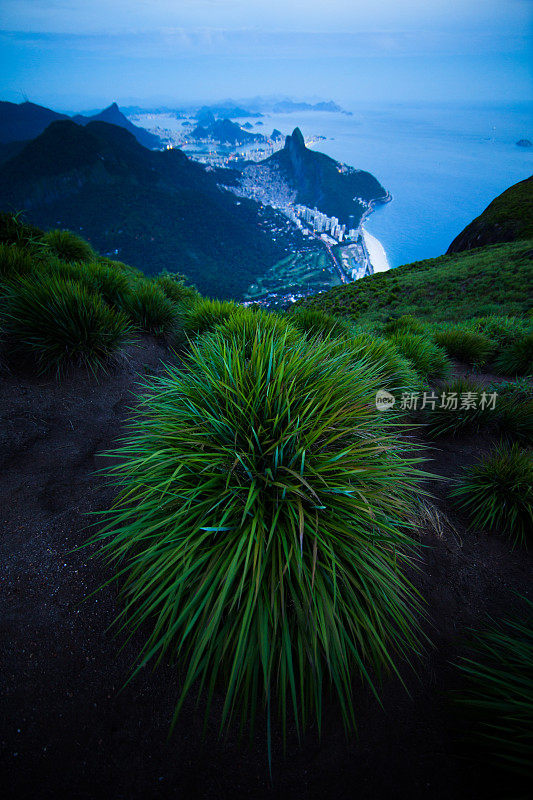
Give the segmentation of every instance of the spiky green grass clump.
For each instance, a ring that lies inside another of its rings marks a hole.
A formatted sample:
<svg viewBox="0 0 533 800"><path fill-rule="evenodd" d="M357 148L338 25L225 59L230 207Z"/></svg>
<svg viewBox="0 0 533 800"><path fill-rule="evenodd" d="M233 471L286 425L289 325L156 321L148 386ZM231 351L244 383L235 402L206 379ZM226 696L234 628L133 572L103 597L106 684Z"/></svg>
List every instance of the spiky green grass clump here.
<svg viewBox="0 0 533 800"><path fill-rule="evenodd" d="M330 686L338 696L346 726L353 724L352 682L357 673L368 681L418 651L417 595L402 571L417 553L408 529L418 480L409 445L391 431L374 407L376 373L351 363L327 341L301 341L289 347L273 331L257 336L249 353L244 355L238 335L232 341L215 332L194 344L182 370L169 368L166 375L150 384L122 447L112 454L121 462L110 470L121 491L108 517L108 525L97 537L104 554L116 567L125 606L120 619L130 632L147 624L152 631L139 657L139 665L171 655L185 670L176 714L193 686L207 688L209 701L218 682L225 684L224 725L239 710L243 721L253 720L259 705L270 714L277 704L284 730L288 711L301 730L312 716L320 721L323 691Z"/></svg>
<svg viewBox="0 0 533 800"><path fill-rule="evenodd" d="M242 308L218 326L215 330L218 336L224 337L227 341L236 340L240 342L248 356L251 352L253 344L258 338L263 339L267 336L273 336L288 346L301 340L302 334L291 326L292 317L283 317L275 313L247 308Z"/></svg>
<svg viewBox="0 0 533 800"><path fill-rule="evenodd" d="M406 332L417 334L423 334L426 328L426 326L418 319L410 315L403 315L399 317L391 319L384 325L384 334L387 336L391 336L397 333Z"/></svg>
<svg viewBox="0 0 533 800"><path fill-rule="evenodd" d="M362 360L378 371L379 377L379 388L391 391L414 391L420 383L420 378L408 360L402 356L394 344L390 341L381 337L358 334L351 339L350 346L350 352L355 354L355 360Z"/></svg>
<svg viewBox="0 0 533 800"><path fill-rule="evenodd" d="M200 296L197 290L193 286L187 285L185 276L177 273L164 272L153 279L154 283L159 287L172 302L190 306L200 300Z"/></svg>
<svg viewBox="0 0 533 800"><path fill-rule="evenodd" d="M533 400L533 384L527 377L523 377L512 380L497 381L490 384L489 391L496 391L500 399L507 400L511 402L519 402Z"/></svg>
<svg viewBox="0 0 533 800"><path fill-rule="evenodd" d="M30 253L26 250L14 244L0 244L0 280L4 280L16 279L30 273L33 267L33 260Z"/></svg>
<svg viewBox="0 0 533 800"><path fill-rule="evenodd" d="M191 308L187 313L184 319L184 329L187 334L192 335L202 334L212 330L238 311L241 307L231 301L224 301L209 299L202 299Z"/></svg>
<svg viewBox="0 0 533 800"><path fill-rule="evenodd" d="M494 367L498 374L509 375L533 375L533 331L516 341L501 352L495 362Z"/></svg>
<svg viewBox="0 0 533 800"><path fill-rule="evenodd" d="M429 435L436 438L443 436L454 436L465 431L474 432L491 423L496 422L499 408L498 399L493 397L493 391L467 378L459 378L444 384L438 389L433 390L427 389L426 396L436 397L435 406L428 402L423 412L423 420Z"/></svg>
<svg viewBox="0 0 533 800"><path fill-rule="evenodd" d="M473 632L472 654L468 657L463 657L457 665L469 684L469 688L454 693L454 701L466 715L476 737L490 759L496 759L501 766L520 775L530 776L533 758L533 604L527 600L529 620L524 623L508 619L483 632Z"/></svg>
<svg viewBox="0 0 533 800"><path fill-rule="evenodd" d="M526 545L533 529L533 457L530 451L522 449L516 444L510 447L503 442L491 453L472 466L466 469L451 494L457 505L468 513L472 524L477 528L499 531L510 537L515 544Z"/></svg>
<svg viewBox="0 0 533 800"><path fill-rule="evenodd" d="M43 235L43 231L35 226L25 222L21 212L13 213L0 212L0 243L9 244L15 244L22 247L31 246L40 241Z"/></svg>
<svg viewBox="0 0 533 800"><path fill-rule="evenodd" d="M413 334L406 332L401 332L394 335L391 340L404 357L410 361L420 376L426 379L431 378L444 378L449 374L451 365L445 351L426 336Z"/></svg>
<svg viewBox="0 0 533 800"><path fill-rule="evenodd" d="M70 231L57 230L48 231L42 238L43 243L45 243L51 253L68 262L80 261L81 262L93 260L95 256L94 252L88 243L80 237Z"/></svg>
<svg viewBox="0 0 533 800"><path fill-rule="evenodd" d="M497 393L498 423L501 432L508 437L522 442L527 445L533 444L533 386L530 380L526 378L521 378L517 380L490 384L489 390Z"/></svg>
<svg viewBox="0 0 533 800"><path fill-rule="evenodd" d="M157 336L168 336L180 322L179 308L170 300L158 286L146 280L135 281L131 291L121 300L121 307L133 323L144 332L151 333Z"/></svg>
<svg viewBox="0 0 533 800"><path fill-rule="evenodd" d="M118 270L112 266L95 261L81 265L80 277L91 289L102 297L107 304L117 309L122 308L124 301L131 289L131 282L126 272Z"/></svg>
<svg viewBox="0 0 533 800"><path fill-rule="evenodd" d="M525 336L531 329L531 323L521 317L490 315L488 316L475 318L465 323L465 327L482 334L491 340L496 342L500 347L507 347Z"/></svg>
<svg viewBox="0 0 533 800"><path fill-rule="evenodd" d="M448 355L468 364L475 364L480 366L486 363L496 349L496 342L481 333L469 330L466 327L456 326L437 331L434 336L435 342L445 350Z"/></svg>
<svg viewBox="0 0 533 800"><path fill-rule="evenodd" d="M519 441L526 445L533 446L533 400L518 402L516 403L506 400L500 404L497 421L501 431L505 436Z"/></svg>
<svg viewBox="0 0 533 800"><path fill-rule="evenodd" d="M349 321L341 317L318 310L310 309L299 309L292 313L289 318L292 325L303 333L313 336L318 336L346 337L350 336L354 325Z"/></svg>
<svg viewBox="0 0 533 800"><path fill-rule="evenodd" d="M99 256L95 259L99 264L119 271L124 273L131 278L144 278L144 273L137 268L119 261L108 258L108 257Z"/></svg>
<svg viewBox="0 0 533 800"><path fill-rule="evenodd" d="M62 279L54 275L26 278L9 287L1 316L2 330L8 356L18 360L26 360L35 363L40 374L53 369L59 373L70 364L82 365L93 373L107 362L127 340L129 331L127 319L110 308L98 297L81 284Z"/></svg>

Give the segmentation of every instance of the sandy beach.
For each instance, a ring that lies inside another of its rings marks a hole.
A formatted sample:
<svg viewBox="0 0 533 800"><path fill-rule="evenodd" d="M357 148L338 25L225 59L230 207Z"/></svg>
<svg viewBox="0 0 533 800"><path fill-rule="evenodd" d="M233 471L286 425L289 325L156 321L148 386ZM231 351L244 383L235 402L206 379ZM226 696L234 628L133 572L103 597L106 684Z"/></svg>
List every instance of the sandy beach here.
<svg viewBox="0 0 533 800"><path fill-rule="evenodd" d="M386 253L380 241L363 228L363 234L364 242L374 273L386 271L390 269L390 267Z"/></svg>

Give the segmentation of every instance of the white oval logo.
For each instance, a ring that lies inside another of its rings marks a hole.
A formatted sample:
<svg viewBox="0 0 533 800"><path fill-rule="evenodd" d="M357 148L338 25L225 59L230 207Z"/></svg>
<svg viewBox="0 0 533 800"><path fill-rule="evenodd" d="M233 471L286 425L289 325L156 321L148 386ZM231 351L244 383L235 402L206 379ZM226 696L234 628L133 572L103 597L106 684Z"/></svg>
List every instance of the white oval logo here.
<svg viewBox="0 0 533 800"><path fill-rule="evenodd" d="M395 399L394 395L389 392L385 390L378 390L376 397L376 408L380 411L385 411L389 410L393 407L395 403Z"/></svg>

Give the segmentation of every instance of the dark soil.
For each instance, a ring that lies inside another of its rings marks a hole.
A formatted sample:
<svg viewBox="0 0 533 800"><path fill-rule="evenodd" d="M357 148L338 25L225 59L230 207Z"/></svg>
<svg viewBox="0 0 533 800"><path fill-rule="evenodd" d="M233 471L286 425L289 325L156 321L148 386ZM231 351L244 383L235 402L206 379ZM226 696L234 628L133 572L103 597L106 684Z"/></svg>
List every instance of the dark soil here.
<svg viewBox="0 0 533 800"><path fill-rule="evenodd" d="M121 692L143 636L124 645L107 629L120 608L115 585L90 596L111 574L85 550L72 550L88 539L88 513L108 506L114 493L94 471L105 464L99 454L115 444L131 405L138 374L158 371L168 352L148 340L98 383L80 371L59 382L4 374L0 399L2 480L0 484L2 601L1 627L2 703L0 735L3 797L150 800L157 798L355 798L359 800L501 798L519 791L505 776L473 757L467 729L449 704L448 690L461 685L453 663L464 650L468 626L484 627L488 613L495 618L523 612L518 594L528 594L532 557L496 536L468 529L447 503L447 479L491 446L490 436L444 440L433 448L428 468L446 479L431 483L432 500L420 533L424 549L424 566L414 579L426 600L430 621L426 630L434 645L417 665L418 678L407 667L403 671L409 694L393 677L383 685L381 709L365 687L356 687L359 733L346 740L336 705L327 703L321 741L312 729L299 747L294 730L290 733L285 756L278 733L274 733L273 778L270 784L264 731L259 727L251 748L232 731L223 741L217 737L221 695L217 698L202 741L203 707L190 698L170 738L169 728L180 676L169 666L143 671Z"/></svg>

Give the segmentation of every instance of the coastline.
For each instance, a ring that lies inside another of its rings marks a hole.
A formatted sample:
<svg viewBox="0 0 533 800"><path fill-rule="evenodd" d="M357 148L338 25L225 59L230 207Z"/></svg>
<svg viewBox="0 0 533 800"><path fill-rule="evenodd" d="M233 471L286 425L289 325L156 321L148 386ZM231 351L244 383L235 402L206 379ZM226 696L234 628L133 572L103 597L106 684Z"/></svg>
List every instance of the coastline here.
<svg viewBox="0 0 533 800"><path fill-rule="evenodd" d="M384 247L378 239L372 235L363 227L362 230L364 245L367 255L368 260L372 268L372 274L380 272L388 271L390 267Z"/></svg>
<svg viewBox="0 0 533 800"><path fill-rule="evenodd" d="M390 265L385 250L381 242L367 231L364 226L366 219L373 213L376 202L385 204L390 202L394 199L388 190L386 198L375 201L373 200L369 202L368 207L363 214L359 225L359 229L362 235L363 246L366 253L367 259L372 269L372 274L390 270Z"/></svg>

